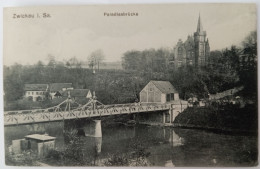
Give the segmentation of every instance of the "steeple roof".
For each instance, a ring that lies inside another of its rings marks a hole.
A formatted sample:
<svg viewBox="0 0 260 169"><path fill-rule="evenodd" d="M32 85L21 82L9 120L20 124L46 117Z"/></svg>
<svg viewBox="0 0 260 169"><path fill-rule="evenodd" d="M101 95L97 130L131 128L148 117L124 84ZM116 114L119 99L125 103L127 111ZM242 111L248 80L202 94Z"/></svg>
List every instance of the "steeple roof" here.
<svg viewBox="0 0 260 169"><path fill-rule="evenodd" d="M197 32L202 32L203 30L202 23L200 19L200 13L199 15L197 27Z"/></svg>

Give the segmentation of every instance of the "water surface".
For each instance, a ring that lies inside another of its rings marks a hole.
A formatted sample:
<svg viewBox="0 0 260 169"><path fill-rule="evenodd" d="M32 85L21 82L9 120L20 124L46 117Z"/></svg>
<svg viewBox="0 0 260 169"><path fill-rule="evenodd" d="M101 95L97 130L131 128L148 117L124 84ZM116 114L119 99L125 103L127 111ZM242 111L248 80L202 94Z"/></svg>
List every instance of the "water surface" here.
<svg viewBox="0 0 260 169"><path fill-rule="evenodd" d="M257 164L257 137L255 136L234 134L223 134L200 130L175 128L138 125L134 126L116 125L110 126L102 126L102 131L103 137L99 138L87 137L83 135L77 135L78 141L76 147L72 147L71 153L80 152L78 159L79 161L83 161L88 165L106 165L106 161L113 156L121 156L133 153L140 150L148 154L143 163L137 165L162 166L223 166L227 167L232 166L252 166ZM75 144L63 133L77 133L78 130L74 129L64 129L64 122L52 122L50 123L5 127L5 143L6 147L10 146L13 139L21 139L26 135L35 133L40 134L46 133L57 138L55 147L59 150L63 150L71 144ZM51 165L63 165L64 163L52 161ZM134 161L131 165L135 165Z"/></svg>

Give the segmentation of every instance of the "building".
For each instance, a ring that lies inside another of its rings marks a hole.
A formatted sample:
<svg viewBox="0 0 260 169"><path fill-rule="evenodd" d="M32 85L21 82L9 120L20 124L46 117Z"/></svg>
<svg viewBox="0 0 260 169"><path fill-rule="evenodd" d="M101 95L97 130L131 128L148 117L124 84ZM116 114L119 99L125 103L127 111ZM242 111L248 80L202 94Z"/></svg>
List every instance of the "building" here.
<svg viewBox="0 0 260 169"><path fill-rule="evenodd" d="M53 98L61 96L61 94L60 93L64 91L73 89L72 84L73 83L52 83L48 84L25 84L24 89L25 93L24 97L30 99L28 100L37 101L41 101L46 97L46 93L50 94L50 98L53 99Z"/></svg>
<svg viewBox="0 0 260 169"><path fill-rule="evenodd" d="M179 40L174 48L174 56L172 61L171 62L174 66L176 68L189 65L197 67L204 66L208 64L210 53L210 49L209 42L207 37L206 31L203 30L202 24L200 16L199 15L197 27L196 33L195 31L192 37L192 35L188 35L187 39L184 43L180 38Z"/></svg>
<svg viewBox="0 0 260 169"><path fill-rule="evenodd" d="M48 85L49 89L48 87L49 94L51 95L51 98L53 98L61 96L61 94L60 94L62 91L71 90L73 89L72 84L73 83L52 83Z"/></svg>
<svg viewBox="0 0 260 169"><path fill-rule="evenodd" d="M62 97L68 97L68 95L71 95L69 96L75 100L78 99L82 99L91 98L92 96L91 91L88 89L69 89L69 90L62 92Z"/></svg>
<svg viewBox="0 0 260 169"><path fill-rule="evenodd" d="M40 101L44 99L45 97L46 91L47 93L48 84L25 84L24 88L25 94L25 96L24 97L29 99L33 101Z"/></svg>
<svg viewBox="0 0 260 169"><path fill-rule="evenodd" d="M16 154L20 154L24 151L26 151L30 150L37 154L39 158L40 157L43 157L48 155L49 151L53 150L55 147L55 141L56 137L49 136L45 134L43 135L37 134L33 134L31 135L26 135L24 139L12 140L12 144L11 149L12 147L12 153Z"/></svg>
<svg viewBox="0 0 260 169"><path fill-rule="evenodd" d="M169 81L151 81L141 90L140 95L140 102L147 103L163 103L170 102L174 100L179 100L179 94L173 86Z"/></svg>

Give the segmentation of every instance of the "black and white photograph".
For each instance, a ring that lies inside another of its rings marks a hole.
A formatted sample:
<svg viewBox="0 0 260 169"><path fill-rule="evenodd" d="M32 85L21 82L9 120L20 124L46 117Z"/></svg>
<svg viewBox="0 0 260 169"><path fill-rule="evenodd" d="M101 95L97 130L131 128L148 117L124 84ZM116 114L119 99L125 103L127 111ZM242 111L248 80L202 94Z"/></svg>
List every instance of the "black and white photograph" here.
<svg viewBox="0 0 260 169"><path fill-rule="evenodd" d="M219 167L258 167L258 124L257 37L257 5L253 3L173 3L135 4L120 3L110 4L60 5L3 7L3 59L2 63L3 81L3 119L4 161L6 166L61 167Z"/></svg>

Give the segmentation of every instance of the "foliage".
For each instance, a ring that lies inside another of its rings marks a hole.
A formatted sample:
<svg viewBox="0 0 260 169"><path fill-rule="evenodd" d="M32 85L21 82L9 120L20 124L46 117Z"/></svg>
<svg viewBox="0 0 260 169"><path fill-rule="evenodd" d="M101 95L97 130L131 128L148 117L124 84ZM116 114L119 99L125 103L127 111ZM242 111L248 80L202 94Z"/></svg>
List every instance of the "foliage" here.
<svg viewBox="0 0 260 169"><path fill-rule="evenodd" d="M113 154L112 156L111 154L109 158L108 156L108 160L105 162L105 166L129 166L129 159L127 155L123 154Z"/></svg>
<svg viewBox="0 0 260 169"><path fill-rule="evenodd" d="M252 32L243 42L242 48L233 46L222 51L212 51L211 53L209 65L200 68L196 68L191 66L183 67L176 69L173 68L170 61L174 58L171 50L167 49L152 49L141 51L132 50L126 52L122 58L122 63L124 70L100 70L94 75L92 69L82 68L79 62L75 57L69 60L67 64L61 63L56 61L54 56L49 55L49 64L45 65L40 61L36 64L31 66L25 66L17 64L8 67L4 66L4 95L5 106L22 99L24 94L23 88L25 83L73 83L73 88L81 88L95 90L99 101L105 104L126 103L133 102L139 98L139 93L146 84L151 80L169 80L179 92L181 98L184 99L195 96L199 98L207 98L209 93L213 94L220 92L239 86L244 86L244 90L241 91L241 95L256 101L257 97L257 52L256 33ZM94 66L103 60L103 52L99 50L92 53L90 59ZM42 106L45 107L51 104L52 101L44 100ZM22 106L13 104L17 108Z"/></svg>
<svg viewBox="0 0 260 169"><path fill-rule="evenodd" d="M130 146L133 151L130 156L131 156L131 159L133 159L131 166L148 166L149 164L147 160L147 156L148 157L150 156L150 152L147 152L147 147L145 143L140 140L142 139L136 138L135 139L131 141Z"/></svg>
<svg viewBox="0 0 260 169"><path fill-rule="evenodd" d="M66 62L66 66L69 68L74 68L72 67L76 68L80 68L82 64L81 61L79 61L75 56L71 58L67 61Z"/></svg>
<svg viewBox="0 0 260 169"><path fill-rule="evenodd" d="M37 161L36 163L37 157L38 156L31 151L29 150L27 151L25 151L20 154L11 154L7 152L6 153L5 159L6 161L6 165L17 166L38 166Z"/></svg>
<svg viewBox="0 0 260 169"><path fill-rule="evenodd" d="M81 137L77 134L76 130L67 130L64 134L65 139L68 141L68 142L63 149L59 150L56 149L49 152L45 160L47 160L51 163L58 164L64 166L88 166L92 165L91 163L92 159L90 155L91 152L86 151L86 150L83 145L85 144Z"/></svg>
<svg viewBox="0 0 260 169"><path fill-rule="evenodd" d="M126 52L122 58L122 65L125 70L135 70L152 73L153 72L165 72L166 69L167 71L167 62L171 57L172 59L172 54L170 50L161 48L157 50L153 49L151 49L142 51L138 51L134 50Z"/></svg>
<svg viewBox="0 0 260 169"><path fill-rule="evenodd" d="M105 163L105 166L149 166L150 164L147 159L150 155L150 152L147 152L147 145L146 147L145 143L141 142L141 139L137 138L135 138L131 140L129 144L129 150L130 152L123 154L116 154L110 155L110 156Z"/></svg>
<svg viewBox="0 0 260 169"><path fill-rule="evenodd" d="M257 120L258 118L257 111L257 107L254 105L247 105L243 108L239 108L239 106L230 104L224 105L220 107L216 104L213 104L206 107L191 107L185 110L176 117L174 123L177 123L185 125L190 125L203 128L209 128L224 130L231 130L246 131L257 132L257 128L258 124Z"/></svg>
<svg viewBox="0 0 260 169"><path fill-rule="evenodd" d="M241 63L239 68L238 69L238 73L240 80L240 84L244 86L244 90L240 93L244 96L253 100L257 100L257 35L256 31L252 31L245 39L242 43L243 45L243 49L241 53L240 61Z"/></svg>

